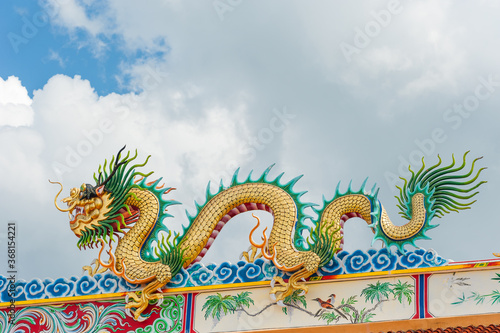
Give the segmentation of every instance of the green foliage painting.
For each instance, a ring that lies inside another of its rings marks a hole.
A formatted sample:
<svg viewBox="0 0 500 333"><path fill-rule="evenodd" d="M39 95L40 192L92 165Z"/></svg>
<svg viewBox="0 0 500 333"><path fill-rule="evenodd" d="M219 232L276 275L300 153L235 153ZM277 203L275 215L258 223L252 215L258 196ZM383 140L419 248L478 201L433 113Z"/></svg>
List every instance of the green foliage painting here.
<svg viewBox="0 0 500 333"><path fill-rule="evenodd" d="M500 292L497 288L489 293L483 294L473 291L466 295L465 291L460 295L456 301L451 303L453 305L459 305L465 303L469 301L475 302L475 306L476 305L484 304L486 301L491 303L491 305L500 304ZM463 277L461 278L456 278L454 273L451 279L451 286L456 285L460 287L469 286L471 285L465 281L470 279ZM495 272L496 276L490 280L496 281L500 283L500 274Z"/></svg>
<svg viewBox="0 0 500 333"><path fill-rule="evenodd" d="M312 310L317 305L320 307L315 312L308 310L308 302L305 296L296 291L291 295L284 299L282 310L285 315L290 315L290 310L295 309L305 313L321 321L325 321L328 324L337 323L343 318L343 322L356 323L370 322L376 315L376 311L382 303L394 301L403 304L411 305L414 292L414 285L399 280L395 283L377 281L375 284L369 284L361 291L360 295L353 295L347 298L343 298L338 303L334 294L330 295L328 299L324 300L318 298L312 299L316 304L309 306ZM261 309L253 313L248 310L255 304L251 296L252 292L246 291L233 296L231 295L223 295L219 293L207 297L202 309L205 319L212 318L218 322L224 316L236 313L244 313L248 316L255 317L274 306L278 306L278 303L270 303L266 305ZM372 307L358 307L358 298L364 299L364 303L369 303L373 305Z"/></svg>

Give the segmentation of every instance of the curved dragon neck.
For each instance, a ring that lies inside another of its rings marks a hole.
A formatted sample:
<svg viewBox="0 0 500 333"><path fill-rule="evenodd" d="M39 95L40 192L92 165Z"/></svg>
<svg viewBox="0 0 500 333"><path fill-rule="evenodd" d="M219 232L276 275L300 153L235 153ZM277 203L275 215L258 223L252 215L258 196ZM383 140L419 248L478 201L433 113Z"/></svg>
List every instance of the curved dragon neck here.
<svg viewBox="0 0 500 333"><path fill-rule="evenodd" d="M346 220L352 217L359 217L366 221L368 224L372 224L371 217L372 208L369 198L364 195L353 194L340 197L331 202L325 209L320 219L320 225L323 231L333 225L333 229L340 229L339 231L342 236L343 233L343 225ZM334 243L336 248L341 248L343 243L343 238ZM346 215L354 213L356 215Z"/></svg>
<svg viewBox="0 0 500 333"><path fill-rule="evenodd" d="M131 189L132 195L125 202L127 205L137 207L140 213L139 218L135 225L125 235L119 242L116 249L115 254L117 261L117 266L121 265L121 261L125 256L130 257L131 255L137 259L142 260L140 253L142 246L152 230L157 220L159 211L159 203L157 197L151 192L147 190L143 190L136 188ZM120 270L122 268L116 267Z"/></svg>
<svg viewBox="0 0 500 333"><path fill-rule="evenodd" d="M297 217L297 209L294 201L288 193L279 187L265 183L248 183L229 188L212 198L203 208L199 213L184 237L181 243L181 249L185 251L183 256L188 260L184 263L184 267L189 266L198 256L205 247L219 222L230 219L234 215L230 215L231 211L242 204L249 203L261 204L269 207L274 217L274 221L269 240L270 246L277 244L281 251L293 251L292 238L292 233Z"/></svg>
<svg viewBox="0 0 500 333"><path fill-rule="evenodd" d="M400 226L394 225L389 218L385 210L382 205L382 212L380 220L381 229L388 237L394 240L404 240L409 238L417 234L421 229L424 225L426 220L426 212L424 204L424 195L421 193L415 193L411 200L412 208L412 217L410 221L404 225Z"/></svg>

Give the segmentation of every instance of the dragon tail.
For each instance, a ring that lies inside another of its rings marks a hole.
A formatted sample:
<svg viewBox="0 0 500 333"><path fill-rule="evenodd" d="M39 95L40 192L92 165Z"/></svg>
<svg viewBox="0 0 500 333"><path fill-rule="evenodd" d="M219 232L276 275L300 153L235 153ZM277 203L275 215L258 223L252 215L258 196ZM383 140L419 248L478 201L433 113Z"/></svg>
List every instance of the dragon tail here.
<svg viewBox="0 0 500 333"><path fill-rule="evenodd" d="M379 238L388 246L395 245L402 251L405 244L411 244L415 246L415 239L429 239L425 232L438 226L429 224L433 217L439 218L452 211L456 212L467 209L475 202L472 198L479 193L476 189L487 181L477 181L484 168L474 171L475 163L483 157L476 158L472 163L470 170L466 169L466 159L468 152L463 155L463 163L455 168L456 161L452 154L452 164L441 167L442 161L438 154L438 163L426 169L423 157L422 166L416 173L409 167L411 176L408 180L401 177L405 184L401 187L397 186L400 193L396 197L398 201L399 214L409 222L401 226L393 225L384 209L380 203L381 211L379 219L373 227L375 232L374 241Z"/></svg>

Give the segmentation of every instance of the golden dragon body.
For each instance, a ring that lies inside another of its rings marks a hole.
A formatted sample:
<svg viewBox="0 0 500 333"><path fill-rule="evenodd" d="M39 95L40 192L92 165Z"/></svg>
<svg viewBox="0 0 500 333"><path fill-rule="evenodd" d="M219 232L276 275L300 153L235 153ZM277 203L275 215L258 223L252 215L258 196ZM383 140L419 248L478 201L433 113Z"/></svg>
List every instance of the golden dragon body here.
<svg viewBox="0 0 500 333"><path fill-rule="evenodd" d="M353 217L359 217L366 221L375 233L374 240L380 239L388 246L394 245L403 251L403 246L419 238L426 238L425 231L433 227L428 223L435 215L439 217L450 211L468 208L473 202L462 202L477 194L465 195L484 183L476 181L482 169L473 174L474 162L468 173L460 174L465 166L465 154L462 166L453 169L455 160L451 166L440 167L441 161L427 170L421 169L400 190L400 213L410 221L404 225L398 227L391 222L384 208L377 199L378 190L365 193L364 183L360 191L336 192L332 200L325 201L321 209L315 209L319 216L311 230L303 223L308 217L303 210L313 205L301 203L300 198L304 192L296 193L291 189L300 176L285 184L280 181L282 174L272 181L267 179L269 169L258 179L239 182L236 173L229 187L221 186L215 195L207 189L207 202L198 208L197 214L189 217L190 222L183 235L177 235L170 241L170 233L161 222L168 216L167 207L178 202L166 200L162 196L171 190L157 186L160 180L146 183L146 175L135 170L145 165L147 161L140 165L128 166L137 156L120 159L121 150L106 170L106 163L99 170L99 178L94 175L97 185L84 184L80 189L73 187L68 198L63 199L69 208L59 208L56 195L55 204L59 210L69 212L71 229L80 238L78 246L100 244L99 264L132 283L148 283L141 294L129 293L130 300L126 306L138 320L145 319L141 315L151 300L162 299L162 294L156 291L170 281L180 270L202 259L223 227L232 217L247 211L260 210L270 212L275 219L268 240L264 232L261 244L252 241L252 235L259 225L252 230L250 241L267 259L272 260L279 270L294 271L287 283L280 276L274 279L280 284L269 291L279 302L296 290L307 292L307 286L301 281L313 274L322 266L329 262L342 246L342 231L344 222ZM106 262L100 256L109 243L109 258ZM118 236L116 251L112 251L114 236ZM160 230L168 233L166 241L163 233L160 241ZM306 239L301 235L307 229L309 233ZM460 188L475 182L473 186L467 189Z"/></svg>

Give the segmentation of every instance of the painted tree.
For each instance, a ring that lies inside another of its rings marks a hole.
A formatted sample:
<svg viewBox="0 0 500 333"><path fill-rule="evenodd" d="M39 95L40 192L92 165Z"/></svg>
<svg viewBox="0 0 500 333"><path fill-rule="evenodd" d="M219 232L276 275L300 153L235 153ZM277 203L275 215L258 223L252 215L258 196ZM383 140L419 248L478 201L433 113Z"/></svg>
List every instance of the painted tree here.
<svg viewBox="0 0 500 333"><path fill-rule="evenodd" d="M413 288L413 287L410 283L406 282L402 283L399 279L397 283L392 285L392 288L393 286L392 292L396 300L397 299L401 304L403 300L404 296L409 304L411 304L412 297L414 293Z"/></svg>
<svg viewBox="0 0 500 333"><path fill-rule="evenodd" d="M252 298L250 296L251 293L247 291L248 292L243 292L236 295L237 296L232 296L235 302L235 307L236 309L240 308L243 309L243 307L250 307L250 304L254 305L254 302Z"/></svg>
<svg viewBox="0 0 500 333"><path fill-rule="evenodd" d="M226 315L230 313L234 313L236 306L236 302L233 296L229 295L222 296L219 292L217 295L212 295L207 297L206 301L202 308L202 311L205 311L205 320L210 316L218 321L219 321L222 313Z"/></svg>
<svg viewBox="0 0 500 333"><path fill-rule="evenodd" d="M295 308L300 307L300 303L305 308L307 308L307 303L305 295L301 295L301 290L295 290L292 294L284 298L283 303L287 306L283 307L282 306L282 310L286 315L289 307L290 309L290 315L292 312L292 310L295 306Z"/></svg>
<svg viewBox="0 0 500 333"><path fill-rule="evenodd" d="M307 310L307 299L297 291L285 298L283 304L286 305L282 309L285 314L291 314L289 311L296 309L309 315L324 320L329 324L333 322L337 322L342 318L351 323L356 323L369 322L375 315L375 311L382 303L390 301L397 301L401 304L406 303L411 304L414 293L414 286L407 282L402 282L399 280L395 283L377 281L376 283L370 284L362 290L360 295L353 295L345 299L341 300L339 305L334 306L334 302L328 303L332 305L325 308L321 308L315 313ZM222 296L219 292L215 295L208 296L202 308L205 313L205 319L212 317L216 322L220 321L222 314L226 315L236 313L234 312L244 313L251 317L256 317L269 308L278 305L277 303L270 303L255 313L251 313L246 310L255 304L251 296L252 292L244 291L235 296L229 295ZM371 308L357 309L358 297L364 297L365 303L376 304Z"/></svg>
<svg viewBox="0 0 500 333"><path fill-rule="evenodd" d="M402 304L405 297L408 304L411 304L412 297L414 293L413 287L410 283L398 281L395 285L388 282L381 283L378 280L376 284L370 284L361 291L361 296L365 295L365 302L369 301L373 304L376 300L377 302L373 308L369 309L363 309L359 315L359 322L367 322L374 316L374 312L379 305L390 300L391 294L395 300Z"/></svg>
<svg viewBox="0 0 500 333"><path fill-rule="evenodd" d="M491 305L500 304L500 292L497 288L496 290L492 290L490 294L481 294L474 291L470 292L470 295L468 296L462 291L462 296L458 296L457 301L450 303L453 305L459 305L464 303L468 301L474 301L477 305L484 304L485 300L490 299ZM450 280L450 288L459 288L465 286L471 286L471 284L465 282L471 278L463 277L457 278L454 273ZM496 281L500 283L500 274L495 272L496 276L490 280ZM500 255L495 254L496 256L500 256Z"/></svg>
<svg viewBox="0 0 500 333"><path fill-rule="evenodd" d="M406 301L410 305L414 292L413 285L407 282L401 282L399 279L398 282L394 284L387 282L382 282L378 281L374 284L370 284L362 290L360 297L364 297L366 303L376 304L371 308L363 308L360 310L355 306L358 301L356 294L346 299L342 299L339 305L333 308L329 311L320 310L317 314L321 319L326 321L328 325L333 322L338 322L342 316L343 317L352 323L356 323L369 322L375 315L374 311L383 303L392 300L396 300L401 304Z"/></svg>

